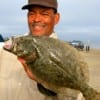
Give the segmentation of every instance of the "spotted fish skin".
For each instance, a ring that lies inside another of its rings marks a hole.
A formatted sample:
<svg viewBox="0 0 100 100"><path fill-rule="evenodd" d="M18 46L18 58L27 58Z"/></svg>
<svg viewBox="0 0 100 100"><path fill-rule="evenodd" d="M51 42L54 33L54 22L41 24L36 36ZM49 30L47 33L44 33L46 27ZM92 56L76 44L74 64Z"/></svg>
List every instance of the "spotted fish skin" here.
<svg viewBox="0 0 100 100"><path fill-rule="evenodd" d="M43 37L36 37L36 36L28 35L28 36L22 36L22 37L14 38L11 46L11 48L6 48L6 46L4 48L10 52L14 53L16 55L19 57L23 58L25 60L28 67L30 68L33 74L35 75L39 83L41 83L43 86L55 92L55 93L61 92L63 89L67 87L67 88L72 88L72 89L75 89L81 91L86 99L86 100L99 100L100 98L99 98L99 93L98 93L93 89L88 84L87 80L88 80L88 67L87 64L84 61L82 57L76 49L69 45L69 44L63 41L57 39L53 39L54 38L46 37L46 36L43 36ZM95 99L95 98L99 98L99 99Z"/></svg>

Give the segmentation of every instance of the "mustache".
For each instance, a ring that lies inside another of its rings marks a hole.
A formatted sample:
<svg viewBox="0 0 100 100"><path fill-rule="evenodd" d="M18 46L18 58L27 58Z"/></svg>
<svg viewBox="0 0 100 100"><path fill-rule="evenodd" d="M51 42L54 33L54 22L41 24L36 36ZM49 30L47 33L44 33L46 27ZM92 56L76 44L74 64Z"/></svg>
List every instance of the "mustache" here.
<svg viewBox="0 0 100 100"><path fill-rule="evenodd" d="M34 26L38 26L42 27L47 26L43 23L39 23L33 22L32 24L33 28Z"/></svg>

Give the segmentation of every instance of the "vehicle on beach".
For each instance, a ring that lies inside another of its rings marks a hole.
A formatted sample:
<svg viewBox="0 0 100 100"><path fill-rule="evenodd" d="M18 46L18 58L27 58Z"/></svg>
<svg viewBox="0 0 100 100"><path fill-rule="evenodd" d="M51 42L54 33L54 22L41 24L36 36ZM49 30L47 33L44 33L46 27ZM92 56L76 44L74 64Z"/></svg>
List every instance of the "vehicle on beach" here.
<svg viewBox="0 0 100 100"><path fill-rule="evenodd" d="M70 42L70 46L71 45L77 49L79 50L83 50L84 48L84 43L82 41L76 40L74 40Z"/></svg>

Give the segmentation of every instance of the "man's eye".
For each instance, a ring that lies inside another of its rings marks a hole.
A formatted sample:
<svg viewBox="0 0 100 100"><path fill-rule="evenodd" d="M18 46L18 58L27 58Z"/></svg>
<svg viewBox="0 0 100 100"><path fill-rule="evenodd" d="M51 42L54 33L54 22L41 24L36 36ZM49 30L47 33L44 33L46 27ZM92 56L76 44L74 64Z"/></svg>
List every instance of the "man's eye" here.
<svg viewBox="0 0 100 100"><path fill-rule="evenodd" d="M42 15L47 15L48 16L50 14L46 13L42 13Z"/></svg>

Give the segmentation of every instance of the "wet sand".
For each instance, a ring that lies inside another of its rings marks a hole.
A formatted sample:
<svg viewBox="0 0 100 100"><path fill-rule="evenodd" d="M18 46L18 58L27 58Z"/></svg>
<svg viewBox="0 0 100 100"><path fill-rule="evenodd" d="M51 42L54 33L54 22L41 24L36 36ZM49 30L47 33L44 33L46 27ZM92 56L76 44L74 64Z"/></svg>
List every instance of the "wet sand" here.
<svg viewBox="0 0 100 100"><path fill-rule="evenodd" d="M82 51L83 55L84 56L87 63L88 63L90 76L90 80L89 84L98 91L100 92L100 48L99 50L97 49L92 49L88 52L84 51Z"/></svg>

